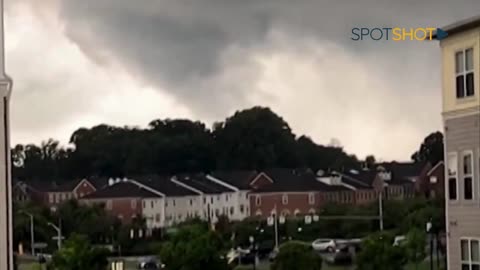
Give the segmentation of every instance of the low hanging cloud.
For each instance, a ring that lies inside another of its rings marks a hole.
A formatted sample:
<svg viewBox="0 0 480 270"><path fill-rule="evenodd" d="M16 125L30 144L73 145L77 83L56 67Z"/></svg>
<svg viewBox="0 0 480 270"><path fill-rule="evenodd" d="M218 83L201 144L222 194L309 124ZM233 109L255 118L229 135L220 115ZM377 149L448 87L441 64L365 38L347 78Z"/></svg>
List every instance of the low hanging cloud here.
<svg viewBox="0 0 480 270"><path fill-rule="evenodd" d="M327 143L333 138L338 138L346 149L362 157L370 153L384 159L406 160L428 133L441 128L440 113L440 67L438 42L355 42L350 39L351 27L413 27L440 26L480 13L480 2L476 0L421 0L389 1L301 0L297 1L249 0L244 1L192 0L130 0L51 0L45 1L19 0L7 2L7 36L8 70L15 80L14 109L14 131L19 141L44 139L52 135L64 141L78 125L92 125L99 122L119 124L145 125L151 119L161 117L189 117L210 123L220 120L236 110L256 105L270 106L287 120L297 134L307 134L320 143Z"/></svg>

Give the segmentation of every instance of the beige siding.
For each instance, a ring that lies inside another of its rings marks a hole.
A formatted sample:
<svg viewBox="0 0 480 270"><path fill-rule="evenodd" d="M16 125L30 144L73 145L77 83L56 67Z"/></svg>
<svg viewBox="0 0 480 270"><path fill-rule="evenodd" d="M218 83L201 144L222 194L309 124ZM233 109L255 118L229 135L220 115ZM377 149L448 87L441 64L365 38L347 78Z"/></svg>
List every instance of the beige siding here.
<svg viewBox="0 0 480 270"><path fill-rule="evenodd" d="M448 225L449 270L461 269L460 258L460 238L467 237L480 238L480 167L479 163L480 157L480 114L476 114L453 119L449 119L445 120L446 137L446 147L447 153L458 153L458 201L448 201L447 205ZM464 200L463 169L463 165L462 153L465 151L472 151L474 155L474 200ZM446 190L448 190L448 180L446 180Z"/></svg>

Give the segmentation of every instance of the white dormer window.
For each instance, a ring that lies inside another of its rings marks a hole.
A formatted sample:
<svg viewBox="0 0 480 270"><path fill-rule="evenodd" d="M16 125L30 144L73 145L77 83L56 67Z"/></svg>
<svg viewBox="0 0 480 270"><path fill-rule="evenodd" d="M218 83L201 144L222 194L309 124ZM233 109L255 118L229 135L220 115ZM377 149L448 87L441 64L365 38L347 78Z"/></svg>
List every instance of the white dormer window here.
<svg viewBox="0 0 480 270"><path fill-rule="evenodd" d="M283 194L282 199L282 203L283 205L287 205L288 203L288 195L287 194Z"/></svg>
<svg viewBox="0 0 480 270"><path fill-rule="evenodd" d="M456 97L459 99L473 96L475 95L474 84L474 59L473 48L468 48L463 50L455 52L455 65L456 87Z"/></svg>

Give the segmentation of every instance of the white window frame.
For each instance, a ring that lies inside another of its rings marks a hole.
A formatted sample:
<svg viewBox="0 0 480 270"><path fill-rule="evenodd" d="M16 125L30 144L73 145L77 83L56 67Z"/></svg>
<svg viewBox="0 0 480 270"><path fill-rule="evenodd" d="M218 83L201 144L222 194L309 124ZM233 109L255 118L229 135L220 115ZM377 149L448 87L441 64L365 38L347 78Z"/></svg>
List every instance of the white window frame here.
<svg viewBox="0 0 480 270"><path fill-rule="evenodd" d="M282 197L282 204L284 205L288 205L288 194L283 194Z"/></svg>
<svg viewBox="0 0 480 270"><path fill-rule="evenodd" d="M468 201L476 200L475 199L475 176L475 158L474 153L472 150L462 151L462 172L463 176L464 194L464 199ZM465 199L465 179L467 178L471 178L472 184L472 199ZM465 165L467 164L464 164L465 158L466 156L470 156L470 160L471 172L470 174L466 174L465 171Z"/></svg>
<svg viewBox="0 0 480 270"><path fill-rule="evenodd" d="M313 193L309 193L308 195L308 199L309 205L314 205L315 203L315 194Z"/></svg>
<svg viewBox="0 0 480 270"><path fill-rule="evenodd" d="M459 175L458 168L459 170L458 157L458 153L456 152L449 152L447 155L447 164L446 168L447 174L446 173L447 190L448 194L447 192L448 200L451 201L458 201L459 199L459 181L458 177ZM450 175L449 171L450 167L450 158L454 156L456 165L455 172L456 172L454 178L455 178L456 190L456 198L454 199L450 199L450 178L452 178Z"/></svg>
<svg viewBox="0 0 480 270"><path fill-rule="evenodd" d="M469 270L473 270L473 265L478 265L480 269L480 239L478 238L465 237L461 237L460 240L460 265L460 269L461 269L463 264L467 264L469 266ZM478 253L479 261L477 262L473 262L472 260L472 256L471 252L472 250L471 245L472 247L472 241L477 241L479 245L479 255ZM462 260L462 247L461 242L463 241L467 241L468 251L468 260Z"/></svg>
<svg viewBox="0 0 480 270"><path fill-rule="evenodd" d="M113 206L112 205L112 200L107 200L106 203L106 209L108 210L112 210Z"/></svg>
<svg viewBox="0 0 480 270"><path fill-rule="evenodd" d="M131 202L131 208L132 210L136 209L137 205L137 201L134 199L132 199Z"/></svg>
<svg viewBox="0 0 480 270"><path fill-rule="evenodd" d="M455 71L454 69L455 75L455 95L456 99L461 99L474 97L476 95L475 88L475 61L474 63L475 57L475 51L473 47L468 47L455 51L454 57ZM467 94L467 75L469 74L472 73L474 78L474 84L473 95L469 96ZM458 91L457 87L456 82L458 76L463 76L464 91L464 95L460 97L457 96L457 91ZM456 69L457 65L457 54L459 54L460 52L463 56L463 64L462 71L458 72L457 71ZM467 53L465 53L469 50L472 50L472 68L471 70L467 70Z"/></svg>

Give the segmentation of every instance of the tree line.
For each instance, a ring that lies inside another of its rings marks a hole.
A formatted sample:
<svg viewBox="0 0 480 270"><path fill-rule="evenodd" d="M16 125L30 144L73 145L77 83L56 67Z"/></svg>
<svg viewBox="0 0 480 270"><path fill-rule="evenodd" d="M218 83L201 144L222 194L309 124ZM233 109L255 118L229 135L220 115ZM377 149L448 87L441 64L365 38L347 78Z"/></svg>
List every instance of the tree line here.
<svg viewBox="0 0 480 270"><path fill-rule="evenodd" d="M319 145L306 135L296 136L284 119L266 107L254 107L249 109L238 111L223 121L214 124L212 128L201 122L184 119L159 119L151 121L146 128L130 127L119 127L103 124L88 128L80 128L71 135L68 146L63 146L56 140L50 139L39 144L18 144L12 150L13 176L17 179L55 180L60 182L72 178L91 176L120 176L146 174L166 174L182 172L204 172L219 169L258 169L281 167L288 168L309 168L316 170L351 168L360 168L361 162L355 155L346 153L339 144ZM422 161L437 153L438 138L437 134L411 158L417 161Z"/></svg>

